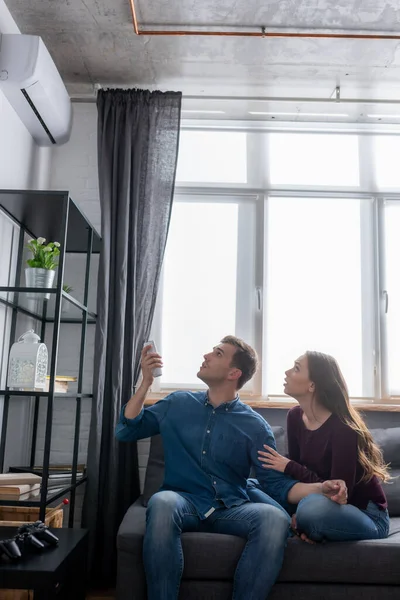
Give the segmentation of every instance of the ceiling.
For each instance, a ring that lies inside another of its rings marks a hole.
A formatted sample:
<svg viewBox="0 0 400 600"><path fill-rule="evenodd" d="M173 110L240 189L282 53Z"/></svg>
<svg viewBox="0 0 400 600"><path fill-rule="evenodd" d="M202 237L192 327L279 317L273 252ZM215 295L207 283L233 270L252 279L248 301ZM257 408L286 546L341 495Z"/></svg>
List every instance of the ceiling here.
<svg viewBox="0 0 400 600"><path fill-rule="evenodd" d="M137 36L134 32L129 0L6 0L9 9L22 32L42 36L72 94L91 93L95 84L128 86L137 85L153 88L182 90L186 94L233 95L292 95L329 97L336 85L340 85L342 95L364 97L398 97L400 86L400 41L370 40L208 37ZM140 27L157 26L202 27L208 29L239 29L260 27L317 30L385 32L400 33L400 0L135 0Z"/></svg>

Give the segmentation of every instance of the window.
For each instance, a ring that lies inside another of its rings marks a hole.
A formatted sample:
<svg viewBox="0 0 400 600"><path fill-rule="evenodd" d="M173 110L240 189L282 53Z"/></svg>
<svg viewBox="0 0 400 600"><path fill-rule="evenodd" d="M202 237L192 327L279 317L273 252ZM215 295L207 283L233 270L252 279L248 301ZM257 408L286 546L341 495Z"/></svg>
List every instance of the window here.
<svg viewBox="0 0 400 600"><path fill-rule="evenodd" d="M389 391L390 395L400 395L400 267L400 201L396 202L387 202L385 206L385 269L386 280L385 284L386 288L383 294L384 310L386 317L387 353L387 371Z"/></svg>
<svg viewBox="0 0 400 600"><path fill-rule="evenodd" d="M246 140L247 134L242 132L206 132L202 131L182 130L180 135L179 152L176 181L184 183L227 183L242 184L247 182L247 149Z"/></svg>
<svg viewBox="0 0 400 600"><path fill-rule="evenodd" d="M161 347L164 365L161 385L167 387L201 384L196 376L204 353L210 350L224 335L235 334L253 340L252 321L254 278L254 257L253 242L248 246L248 241L254 239L255 215L255 204L249 199L226 199L211 198L207 200L193 198L177 200L174 204L164 263L161 317Z"/></svg>
<svg viewBox="0 0 400 600"><path fill-rule="evenodd" d="M353 396L373 396L372 372L366 378L363 372L363 353L368 352L372 357L372 348L363 348L363 344L372 342L372 330L369 336L363 329L363 314L371 312L371 280L363 281L363 260L368 260L368 256L362 256L361 232L362 212L370 203L364 200L340 198L327 198L271 197L268 202L268 227L266 235L268 242L267 293L265 297L267 314L266 329L267 351L264 357L264 368L266 372L266 388L269 394L282 394L284 371L293 365L295 359L307 350L316 350L333 355L338 360ZM368 322L373 324L373 315L369 314Z"/></svg>
<svg viewBox="0 0 400 600"><path fill-rule="evenodd" d="M272 185L331 186L359 186L358 141L358 136L353 135L325 134L275 133L270 135L269 155L270 180Z"/></svg>
<svg viewBox="0 0 400 600"><path fill-rule="evenodd" d="M284 371L307 349L329 353L337 359L348 384L351 397L378 400L390 395L393 402L400 402L400 198L393 191L400 188L396 157L400 148L400 136L361 135L340 133L268 132L259 128L245 131L217 131L205 125L202 131L182 130L176 191L153 330L153 334L164 360L163 376L157 380L154 391L203 386L196 376L204 353L224 336L231 333L238 335L255 347L260 357L261 371L243 391L257 396L283 396Z"/></svg>
<svg viewBox="0 0 400 600"><path fill-rule="evenodd" d="M398 164L400 152L400 136L374 136L374 158L376 182L378 188L395 188L400 189L400 170Z"/></svg>

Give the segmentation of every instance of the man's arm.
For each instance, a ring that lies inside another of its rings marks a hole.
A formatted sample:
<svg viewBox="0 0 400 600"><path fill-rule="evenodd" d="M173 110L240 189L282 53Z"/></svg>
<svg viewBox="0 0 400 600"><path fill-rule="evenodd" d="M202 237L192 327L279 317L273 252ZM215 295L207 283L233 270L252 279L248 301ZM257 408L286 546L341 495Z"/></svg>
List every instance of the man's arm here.
<svg viewBox="0 0 400 600"><path fill-rule="evenodd" d="M116 427L115 436L121 441L132 441L155 435L159 433L159 423L164 418L169 406L167 398L144 410L143 405L148 392L154 379L152 373L153 369L162 366L161 356L154 353L148 353L150 346L146 346L142 352L141 364L142 368L142 382L137 391L122 409L119 422Z"/></svg>
<svg viewBox="0 0 400 600"><path fill-rule="evenodd" d="M297 484L296 480L277 471L270 469L264 469L259 459L258 451L265 444L276 450L276 442L270 427L265 420L264 423L260 423L258 434L254 438L251 455L252 459L252 463L255 469L255 475L265 493L269 495L282 506L289 511L288 498L289 491Z"/></svg>
<svg viewBox="0 0 400 600"><path fill-rule="evenodd" d="M150 353L148 352L152 345L150 345L143 348L141 355L142 383L136 392L125 406L124 415L127 419L134 419L139 415L143 407L144 402L148 392L154 380L153 373L153 369L156 368L162 367L162 363L161 356L156 353Z"/></svg>

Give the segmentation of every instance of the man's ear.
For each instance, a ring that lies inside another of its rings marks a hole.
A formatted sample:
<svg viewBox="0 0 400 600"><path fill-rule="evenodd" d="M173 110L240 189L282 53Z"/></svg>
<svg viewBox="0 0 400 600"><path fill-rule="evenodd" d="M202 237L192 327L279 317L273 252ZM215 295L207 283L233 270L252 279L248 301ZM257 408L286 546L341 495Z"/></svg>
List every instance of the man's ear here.
<svg viewBox="0 0 400 600"><path fill-rule="evenodd" d="M236 368L231 368L228 375L228 379L234 381L238 381L242 374L242 372L240 369Z"/></svg>

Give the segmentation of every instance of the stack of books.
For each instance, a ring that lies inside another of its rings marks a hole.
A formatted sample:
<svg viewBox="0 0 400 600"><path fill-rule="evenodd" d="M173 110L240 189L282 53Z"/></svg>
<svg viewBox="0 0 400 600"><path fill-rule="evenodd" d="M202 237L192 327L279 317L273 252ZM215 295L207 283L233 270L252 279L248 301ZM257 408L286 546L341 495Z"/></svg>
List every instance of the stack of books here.
<svg viewBox="0 0 400 600"><path fill-rule="evenodd" d="M74 383L77 381L77 377L63 376L55 376L54 385L54 393L68 393L68 387L69 383ZM49 392L50 376L46 376L46 386L44 391Z"/></svg>
<svg viewBox="0 0 400 600"><path fill-rule="evenodd" d="M70 486L72 482L72 465L59 464L57 465L50 465L49 468L48 482L47 486L50 493L56 493L61 490ZM33 468L25 467L10 467L10 471L9 475L26 474L33 474L41 479L43 471L43 466L34 466ZM76 480L77 482L85 476L86 470L86 465L78 463L77 468Z"/></svg>
<svg viewBox="0 0 400 600"><path fill-rule="evenodd" d="M35 474L29 473L8 473L6 474L0 474L0 500L9 500L16 501L32 499L39 496L42 477Z"/></svg>
<svg viewBox="0 0 400 600"><path fill-rule="evenodd" d="M61 488L70 486L72 481L72 477L71 473L55 472L50 472L48 479L48 487L49 491L53 491L54 488ZM82 471L78 471L76 475L76 481L79 481L84 475Z"/></svg>

